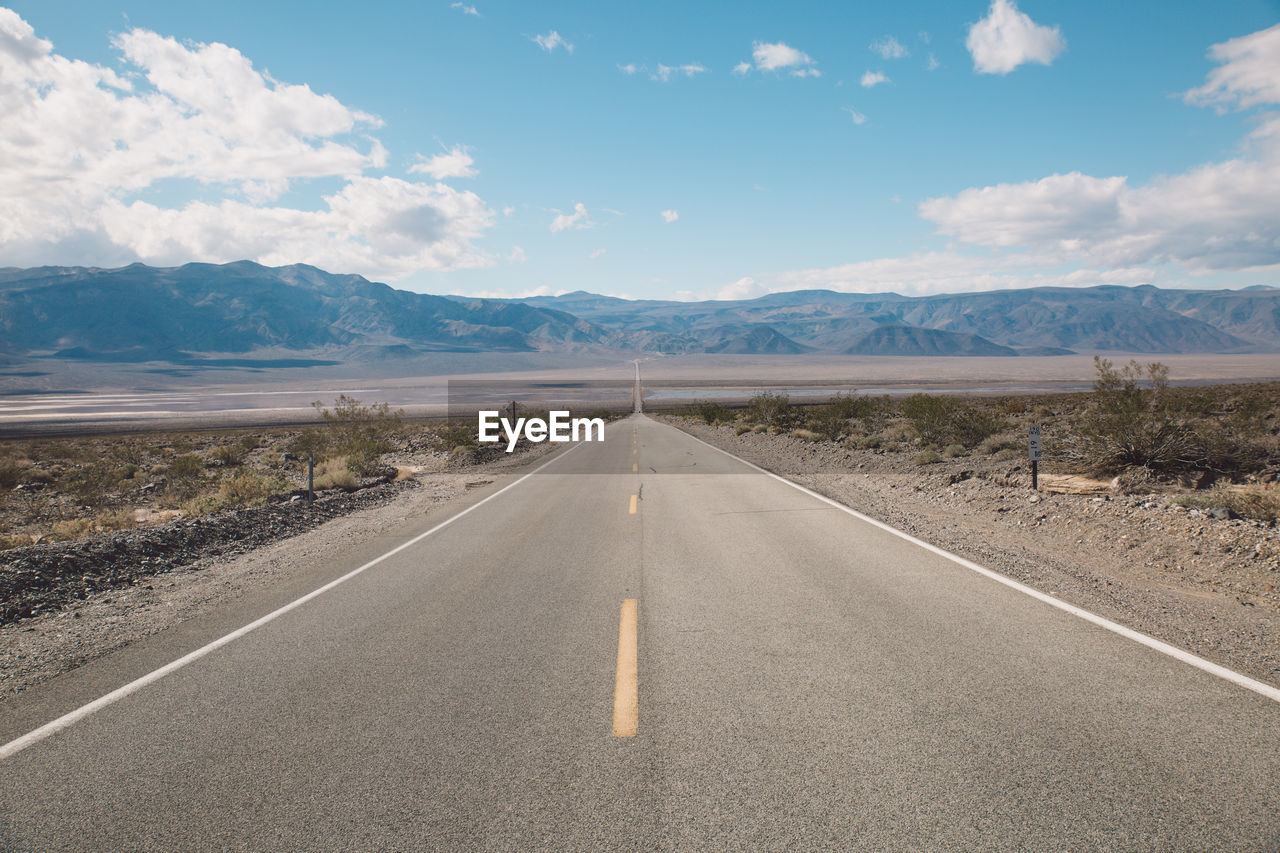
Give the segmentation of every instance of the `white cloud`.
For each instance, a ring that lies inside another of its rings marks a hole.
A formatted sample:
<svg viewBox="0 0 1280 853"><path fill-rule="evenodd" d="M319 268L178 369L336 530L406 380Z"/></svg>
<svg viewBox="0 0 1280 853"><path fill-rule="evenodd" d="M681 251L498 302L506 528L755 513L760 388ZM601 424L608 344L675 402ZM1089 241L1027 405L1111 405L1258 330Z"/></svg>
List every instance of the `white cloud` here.
<svg viewBox="0 0 1280 853"><path fill-rule="evenodd" d="M842 107L842 109L850 114L852 121L855 125L862 125L867 121L867 117L852 107Z"/></svg>
<svg viewBox="0 0 1280 853"><path fill-rule="evenodd" d="M594 260L604 255L608 251L604 248L597 248L589 253L587 257L591 260Z"/></svg>
<svg viewBox="0 0 1280 853"><path fill-rule="evenodd" d="M900 43L894 36L884 36L871 43L868 48L873 52L876 53L886 60L903 58L909 55L907 48Z"/></svg>
<svg viewBox="0 0 1280 853"><path fill-rule="evenodd" d="M451 8L460 10L462 13L473 16L480 16L480 14L475 6L466 4L462 2L451 2Z"/></svg>
<svg viewBox="0 0 1280 853"><path fill-rule="evenodd" d="M659 63L657 69L651 76L652 79L667 82L674 76L679 76L692 77L697 74L706 72L708 69L700 64L694 63L677 66L669 66Z"/></svg>
<svg viewBox="0 0 1280 853"><path fill-rule="evenodd" d="M508 217L514 215L517 209L513 206L509 205L503 207L501 212L504 217Z"/></svg>
<svg viewBox="0 0 1280 853"><path fill-rule="evenodd" d="M580 230L592 228L595 224L583 203L575 203L572 214L566 214L558 210L553 211L557 214L550 226L550 230L554 233L566 230Z"/></svg>
<svg viewBox="0 0 1280 853"><path fill-rule="evenodd" d="M1048 65L1065 49L1065 41L1056 26L1052 28L1036 24L1029 16L1018 10L1015 0L993 0L986 17L971 26L966 41L966 46L973 58L975 70L981 73L1007 74L1023 63L1032 62Z"/></svg>
<svg viewBox="0 0 1280 853"><path fill-rule="evenodd" d="M873 72L869 70L862 75L860 81L860 85L864 88L871 88L879 84L890 82L890 78L883 73L878 71Z"/></svg>
<svg viewBox="0 0 1280 853"><path fill-rule="evenodd" d="M679 219L679 215L677 211L673 209L661 210L660 215L666 223L671 224Z"/></svg>
<svg viewBox="0 0 1280 853"><path fill-rule="evenodd" d="M765 284L754 282L748 294L736 298L748 298L770 292L819 288L847 292L871 293L892 292L908 295L981 291L1040 286L1090 286L1100 284L1146 284L1156 277L1156 271L1149 268L1052 270L1053 260L1044 256L1019 254L999 255L962 253L954 251L917 252L904 257L878 259L826 268L808 269L782 273Z"/></svg>
<svg viewBox="0 0 1280 853"><path fill-rule="evenodd" d="M762 71L789 71L793 77L820 76L820 71L815 67L815 61L807 54L781 42L771 43L756 41L753 45L753 57L756 68ZM747 63L741 63L734 70L740 69Z"/></svg>
<svg viewBox="0 0 1280 853"><path fill-rule="evenodd" d="M1280 104L1280 24L1270 28L1215 45L1209 51L1209 57L1222 65L1210 72L1205 84L1184 94L1184 98L1188 103L1214 106L1221 110L1231 106L1241 109L1264 104L1272 105Z"/></svg>
<svg viewBox="0 0 1280 853"><path fill-rule="evenodd" d="M473 167L474 161L465 146L459 145L428 158L420 154L417 155L418 162L409 168L409 173L425 173L437 180L452 178L467 178L474 177L479 173Z"/></svg>
<svg viewBox="0 0 1280 853"><path fill-rule="evenodd" d="M623 73L627 75L634 75L642 68L632 63L625 64L627 65L618 64L617 67Z"/></svg>
<svg viewBox="0 0 1280 853"><path fill-rule="evenodd" d="M554 51L556 47L562 47L567 53L572 53L575 47L563 38L557 31L552 30L544 35L535 35L531 39L543 49L548 52Z"/></svg>
<svg viewBox="0 0 1280 853"><path fill-rule="evenodd" d="M1280 113L1269 113L1250 136L1241 157L1203 165L1180 174L1157 177L1138 187L1122 176L1099 178L1076 172L1052 175L1035 181L967 189L954 196L930 199L920 205L920 215L936 223L941 232L961 242L990 247L1024 247L1087 263L1116 267L1158 263L1180 264L1193 272L1277 267L1280 262ZM1273 28L1215 46L1211 54L1224 63L1190 99L1209 104L1280 105L1280 86L1271 82L1280 76L1280 28Z"/></svg>
<svg viewBox="0 0 1280 853"><path fill-rule="evenodd" d="M749 299L768 293L770 289L757 282L751 277L743 277L732 283L725 285L718 290L712 298L722 300L735 300Z"/></svg>
<svg viewBox="0 0 1280 853"><path fill-rule="evenodd" d="M745 75L751 70L752 66L750 62L746 61L743 61L735 65L731 72L738 75Z"/></svg>
<svg viewBox="0 0 1280 853"><path fill-rule="evenodd" d="M527 255L524 249L517 245L512 247L507 256L507 262L512 265L520 263L524 263L527 259Z"/></svg>
<svg viewBox="0 0 1280 853"><path fill-rule="evenodd" d="M5 119L0 124L0 257L9 264L223 261L247 258L267 263L307 262L341 271L398 279L418 271L483 266L492 262L471 244L491 224L492 214L479 197L436 184L364 177L365 170L385 168L388 152L370 133L382 126L381 120L302 85L281 83L258 71L240 51L223 44L185 43L137 28L114 38L123 71L60 56L16 13L0 7L0 102ZM338 179L338 189L300 209L271 204L298 185L317 178Z"/></svg>
<svg viewBox="0 0 1280 853"><path fill-rule="evenodd" d="M926 70L933 71L940 67L940 63L934 54L931 52L928 57L926 64Z"/></svg>

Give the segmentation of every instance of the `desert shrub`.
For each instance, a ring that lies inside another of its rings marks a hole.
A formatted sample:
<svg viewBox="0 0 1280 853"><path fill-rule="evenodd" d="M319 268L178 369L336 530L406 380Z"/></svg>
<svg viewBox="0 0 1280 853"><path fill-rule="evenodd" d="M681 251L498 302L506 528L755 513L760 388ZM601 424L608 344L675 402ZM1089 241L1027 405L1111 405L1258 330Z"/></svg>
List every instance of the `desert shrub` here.
<svg viewBox="0 0 1280 853"><path fill-rule="evenodd" d="M994 459L1001 462L1019 459L1023 457L1023 452L1014 448L1007 448L997 451L994 455Z"/></svg>
<svg viewBox="0 0 1280 853"><path fill-rule="evenodd" d="M788 395L769 391L765 391L755 395L748 402L748 418L754 422L770 427L786 428L798 419L790 403Z"/></svg>
<svg viewBox="0 0 1280 853"><path fill-rule="evenodd" d="M1097 474L1109 474L1131 467L1143 467L1163 476L1201 469L1228 476L1258 467L1267 451L1253 439L1243 435L1229 418L1205 417L1195 395L1177 395L1168 388L1168 367L1158 362L1142 365L1135 361L1117 369L1110 360L1094 356L1097 375L1088 407L1073 422L1073 427L1062 448L1068 457ZM1247 422L1257 404L1245 403L1241 417Z"/></svg>
<svg viewBox="0 0 1280 853"><path fill-rule="evenodd" d="M50 531L48 538L53 541L68 541L84 537L92 531L93 522L87 518L73 519L55 522Z"/></svg>
<svg viewBox="0 0 1280 853"><path fill-rule="evenodd" d="M875 409L875 403L864 397L859 397L849 394L837 394L826 403L812 408L806 416L806 427L831 440L838 440L840 436L849 433L851 420L868 416Z"/></svg>
<svg viewBox="0 0 1280 853"><path fill-rule="evenodd" d="M822 434L808 429L798 428L792 430L792 435L801 440L810 442L823 440L826 437Z"/></svg>
<svg viewBox="0 0 1280 853"><path fill-rule="evenodd" d="M1025 439L1010 433L1002 433L989 436L979 443L975 452L982 455L994 455L1005 450L1017 450L1024 446Z"/></svg>
<svg viewBox="0 0 1280 853"><path fill-rule="evenodd" d="M918 454L913 458L913 462L918 465L932 464L941 462L943 458L934 448L928 448Z"/></svg>
<svg viewBox="0 0 1280 853"><path fill-rule="evenodd" d="M278 475L261 475L251 471L241 470L224 478L220 483L217 491L195 496L182 505L190 516L201 516L228 509L264 505L272 495L288 490L291 485Z"/></svg>
<svg viewBox="0 0 1280 853"><path fill-rule="evenodd" d="M23 476L26 466L21 465L17 460L7 459L0 463L0 490L8 491L13 489L23 481Z"/></svg>
<svg viewBox="0 0 1280 853"><path fill-rule="evenodd" d="M911 424L922 443L942 445L959 444L966 448L974 447L990 436L1004 429L1008 425L994 414L952 396L917 393L903 401L902 414Z"/></svg>
<svg viewBox="0 0 1280 853"><path fill-rule="evenodd" d="M391 449L391 436L402 426L403 410L392 411L386 402L362 406L360 400L341 394L331 409L317 401L312 405L319 410L328 427L327 452L335 456L345 456L352 471L361 475L373 473L381 455Z"/></svg>
<svg viewBox="0 0 1280 853"><path fill-rule="evenodd" d="M83 466L73 472L63 484L63 489L74 496L85 505L95 505L105 500L108 490L120 483L116 467L105 461L98 461Z"/></svg>
<svg viewBox="0 0 1280 853"><path fill-rule="evenodd" d="M211 455L211 461L216 464L225 467L239 467L244 463L245 451L237 445L224 445L216 448Z"/></svg>
<svg viewBox="0 0 1280 853"><path fill-rule="evenodd" d="M966 450L961 444L952 444L945 447L942 452L943 459L951 459L966 455Z"/></svg>
<svg viewBox="0 0 1280 853"><path fill-rule="evenodd" d="M23 546L30 544L31 540L28 537L19 535L0 533L0 551Z"/></svg>
<svg viewBox="0 0 1280 853"><path fill-rule="evenodd" d="M357 488L359 484L357 474L350 469L349 460L345 457L324 460L316 469L314 483L315 489L328 489L333 488L352 489Z"/></svg>
<svg viewBox="0 0 1280 853"><path fill-rule="evenodd" d="M443 449L451 451L457 447L474 448L479 445L478 436L478 429L469 420L450 420L436 427L434 433L436 440Z"/></svg>
<svg viewBox="0 0 1280 853"><path fill-rule="evenodd" d="M694 407L700 417L707 424L714 424L720 421L727 421L733 419L733 412L727 405L713 401L701 400L696 402Z"/></svg>
<svg viewBox="0 0 1280 853"><path fill-rule="evenodd" d="M884 443L884 439L879 435L874 434L858 439L856 446L860 449L873 449L880 448Z"/></svg>
<svg viewBox="0 0 1280 853"><path fill-rule="evenodd" d="M101 530L116 530L129 529L136 526L136 520L132 511L127 508L100 512L94 519L94 525Z"/></svg>
<svg viewBox="0 0 1280 853"><path fill-rule="evenodd" d="M264 475L249 471L240 471L223 479L219 486L218 498L229 506L259 506L265 504L271 496L289 489L289 485L280 475Z"/></svg>
<svg viewBox="0 0 1280 853"><path fill-rule="evenodd" d="M1273 524L1280 520L1280 489L1275 486L1233 487L1218 485L1206 493L1180 496L1174 499L1175 503L1203 509L1218 507L1224 507L1239 516Z"/></svg>
<svg viewBox="0 0 1280 853"><path fill-rule="evenodd" d="M256 434L249 433L241 436L237 443L237 447L246 454L262 445L261 437Z"/></svg>
<svg viewBox="0 0 1280 853"><path fill-rule="evenodd" d="M768 432L768 426L761 424L753 426L752 431L753 433L760 434Z"/></svg>
<svg viewBox="0 0 1280 853"><path fill-rule="evenodd" d="M201 477L205 467L205 462L201 457L195 454L186 454L175 458L168 466L167 475L172 480L195 480Z"/></svg>
<svg viewBox="0 0 1280 853"><path fill-rule="evenodd" d="M752 427L748 424L744 423L740 423L735 426L734 432L736 436L740 436L744 434L752 431Z"/></svg>

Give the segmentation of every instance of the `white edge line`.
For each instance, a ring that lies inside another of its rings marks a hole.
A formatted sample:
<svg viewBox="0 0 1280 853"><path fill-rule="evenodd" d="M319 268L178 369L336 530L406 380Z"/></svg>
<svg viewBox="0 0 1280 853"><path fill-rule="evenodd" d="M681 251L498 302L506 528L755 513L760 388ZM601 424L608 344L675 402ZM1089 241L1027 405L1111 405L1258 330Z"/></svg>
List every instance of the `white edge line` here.
<svg viewBox="0 0 1280 853"><path fill-rule="evenodd" d="M863 521L966 568L1073 615L1277 702L1280 702L1280 689L1269 685L1203 658L1192 653L1068 603L931 544L864 514L806 487L739 457L692 434L681 430L695 440L745 465Z"/></svg>
<svg viewBox="0 0 1280 853"><path fill-rule="evenodd" d="M0 746L0 760L6 759L87 717L228 644L353 578L394 555L416 544L518 485L579 447L578 443L497 491L431 528L361 566L264 616L189 653L143 676L28 733Z"/></svg>

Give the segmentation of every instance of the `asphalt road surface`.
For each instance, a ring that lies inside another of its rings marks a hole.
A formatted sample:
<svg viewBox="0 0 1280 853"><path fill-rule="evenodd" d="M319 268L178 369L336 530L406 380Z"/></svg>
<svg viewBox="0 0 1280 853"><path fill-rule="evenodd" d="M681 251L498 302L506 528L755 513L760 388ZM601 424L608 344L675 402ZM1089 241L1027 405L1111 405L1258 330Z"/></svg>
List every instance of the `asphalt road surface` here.
<svg viewBox="0 0 1280 853"><path fill-rule="evenodd" d="M635 415L609 425L604 443L577 445L519 483L497 482L461 517L308 601L48 735L13 747L12 740L270 611L307 590L289 590L151 638L54 681L3 709L0 734L11 754L0 760L0 850L521 850L1280 850L1280 703L1000 583L772 478L668 426ZM360 543L319 569L315 587L413 539L442 519L418 519L385 541Z"/></svg>

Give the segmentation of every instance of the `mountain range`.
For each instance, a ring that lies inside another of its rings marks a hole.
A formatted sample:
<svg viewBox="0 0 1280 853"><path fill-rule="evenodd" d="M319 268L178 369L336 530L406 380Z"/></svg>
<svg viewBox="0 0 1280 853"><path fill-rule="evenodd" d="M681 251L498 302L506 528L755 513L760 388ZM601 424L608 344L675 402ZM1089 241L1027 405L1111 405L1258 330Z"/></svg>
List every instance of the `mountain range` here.
<svg viewBox="0 0 1280 853"><path fill-rule="evenodd" d="M308 357L355 361L405 357L434 352L648 351L670 353L982 356L1053 355L1077 352L1188 353L1280 352L1280 290L1263 286L1239 290L1170 290L1149 286L1051 287L917 297L808 290L777 293L750 300L688 302L623 299L584 292L522 299L485 299L412 293L354 275L332 274L307 265L268 267L245 261L222 265L192 264L166 269L137 264L117 269L54 267L0 269L0 359L53 358L107 362L193 362L229 355L269 365Z"/></svg>

